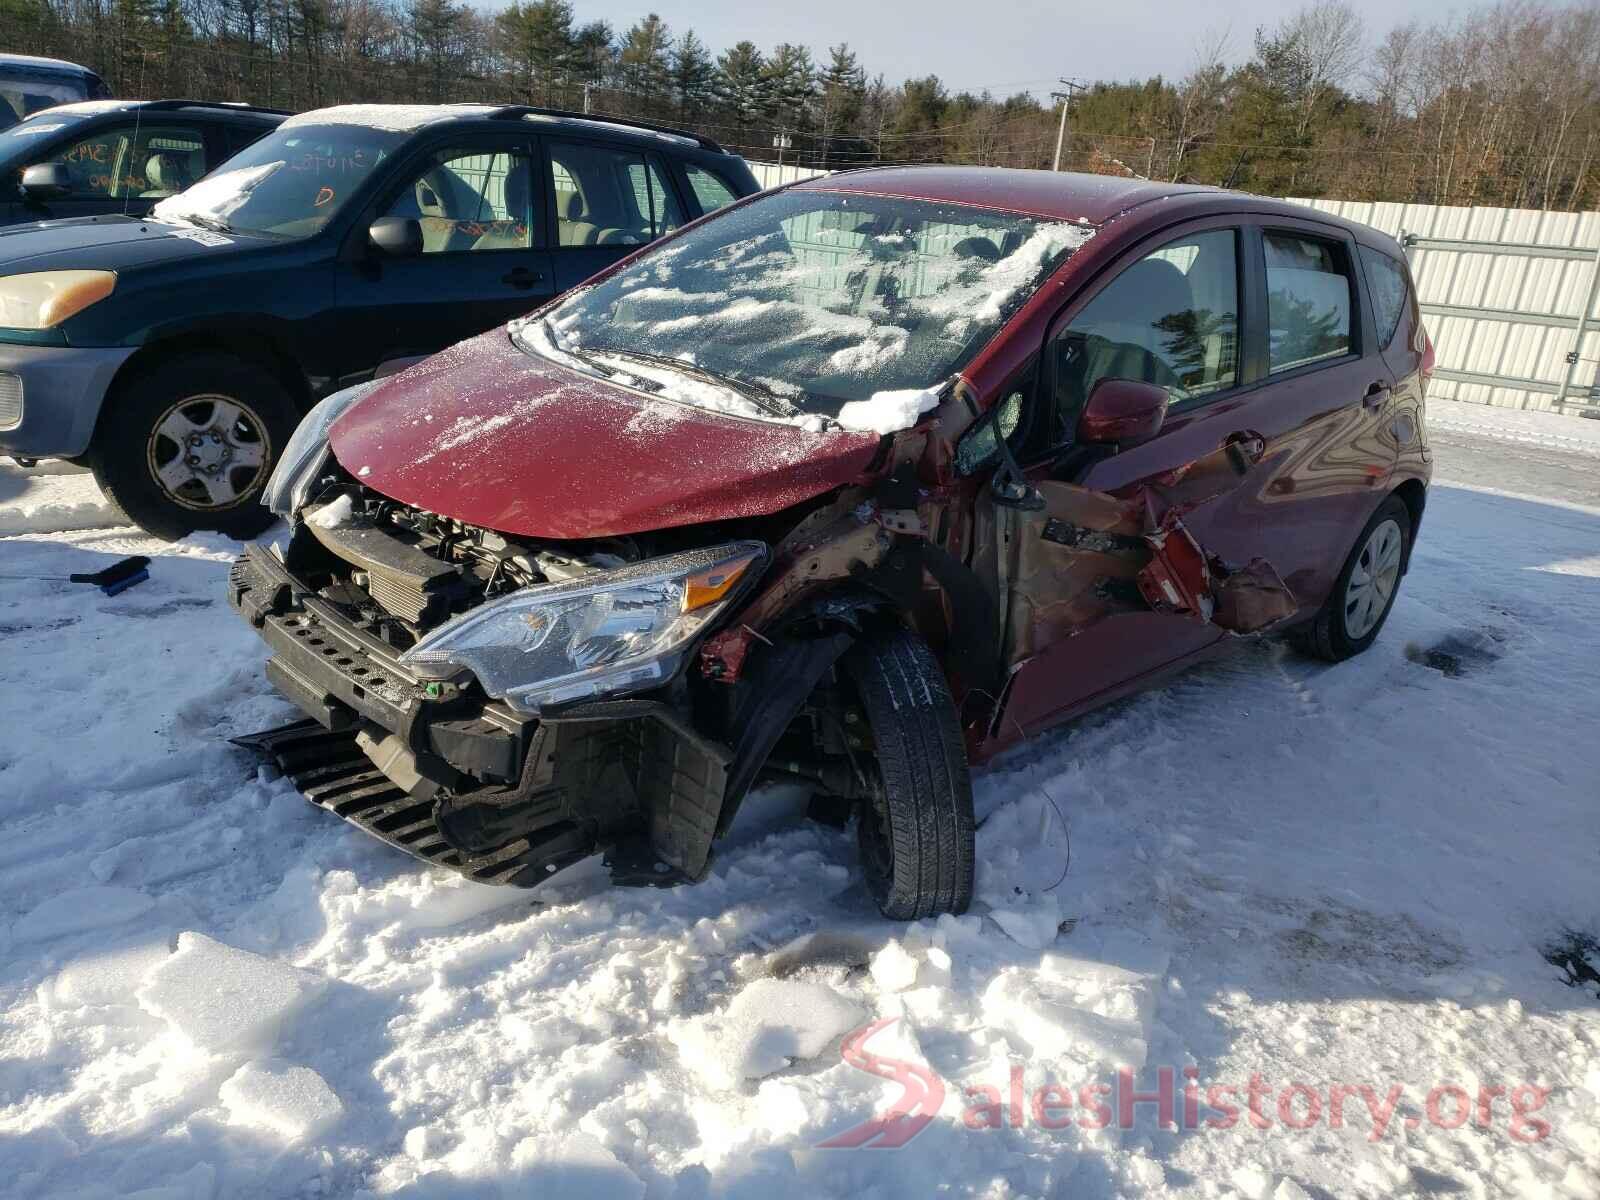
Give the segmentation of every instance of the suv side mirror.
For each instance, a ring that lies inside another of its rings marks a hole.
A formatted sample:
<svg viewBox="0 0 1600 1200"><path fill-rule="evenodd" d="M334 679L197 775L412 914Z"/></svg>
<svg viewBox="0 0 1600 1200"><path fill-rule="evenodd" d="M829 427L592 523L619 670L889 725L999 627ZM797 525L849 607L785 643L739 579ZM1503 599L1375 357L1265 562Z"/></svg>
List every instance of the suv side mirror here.
<svg viewBox="0 0 1600 1200"><path fill-rule="evenodd" d="M38 201L61 199L70 195L72 191L71 179L65 164L52 162L35 164L26 168L21 179L21 190L28 199Z"/></svg>
<svg viewBox="0 0 1600 1200"><path fill-rule="evenodd" d="M1124 447L1150 440L1160 431L1169 402L1169 392L1156 385L1127 379L1103 378L1096 383L1080 415L1076 436L1079 443L1098 444L1114 443Z"/></svg>
<svg viewBox="0 0 1600 1200"><path fill-rule="evenodd" d="M391 257L411 257L423 254L424 244L420 222L414 218L386 216L373 222L368 231L368 239L371 246Z"/></svg>

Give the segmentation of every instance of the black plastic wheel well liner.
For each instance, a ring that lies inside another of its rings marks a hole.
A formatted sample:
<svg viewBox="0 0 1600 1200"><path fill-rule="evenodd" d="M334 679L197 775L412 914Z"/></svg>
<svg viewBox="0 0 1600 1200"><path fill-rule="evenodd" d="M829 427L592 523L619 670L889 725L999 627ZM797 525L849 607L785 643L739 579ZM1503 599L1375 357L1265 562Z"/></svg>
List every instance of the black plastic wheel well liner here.
<svg viewBox="0 0 1600 1200"><path fill-rule="evenodd" d="M719 838L727 833L743 800L777 742L823 678L858 637L854 630L837 627L809 636L783 635L759 645L751 663L735 687L727 741L734 753L715 833Z"/></svg>

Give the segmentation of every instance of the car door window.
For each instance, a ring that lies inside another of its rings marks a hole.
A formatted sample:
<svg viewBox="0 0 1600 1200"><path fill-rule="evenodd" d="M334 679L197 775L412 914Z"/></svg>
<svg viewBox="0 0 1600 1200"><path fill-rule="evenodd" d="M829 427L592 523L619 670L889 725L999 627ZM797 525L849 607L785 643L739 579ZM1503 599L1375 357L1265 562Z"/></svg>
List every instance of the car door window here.
<svg viewBox="0 0 1600 1200"><path fill-rule="evenodd" d="M526 151L508 148L472 147L448 149L433 155L400 192L385 215L416 219L422 228L424 254L526 249L535 245L531 157Z"/></svg>
<svg viewBox="0 0 1600 1200"><path fill-rule="evenodd" d="M1132 379L1166 388L1175 405L1196 401L1239 384L1239 317L1237 231L1226 229L1193 233L1168 243L1125 269L1103 289L1063 328L1054 333L1051 344L1053 443L1070 442L1084 404L1096 383L1105 378Z"/></svg>
<svg viewBox="0 0 1600 1200"><path fill-rule="evenodd" d="M116 198L141 198L158 199L181 192L206 174L203 133L197 128L144 126L136 130L133 134L112 194Z"/></svg>
<svg viewBox="0 0 1600 1200"><path fill-rule="evenodd" d="M1373 301L1375 322L1380 349L1387 349L1392 342L1410 300L1410 286L1406 267L1388 255L1362 245L1360 251Z"/></svg>
<svg viewBox="0 0 1600 1200"><path fill-rule="evenodd" d="M720 176L709 170L693 164L685 164L684 169L692 192L703 214L712 212L731 203L737 198L737 194Z"/></svg>
<svg viewBox="0 0 1600 1200"><path fill-rule="evenodd" d="M59 163L66 168L71 187L70 200L111 199L117 179L117 172L130 140L131 126L103 129L60 147L53 153L37 161L41 163Z"/></svg>
<svg viewBox="0 0 1600 1200"><path fill-rule="evenodd" d="M1278 374L1349 354L1352 350L1352 291L1349 264L1344 244L1290 232L1267 232L1263 239L1267 288L1269 373Z"/></svg>
<svg viewBox="0 0 1600 1200"><path fill-rule="evenodd" d="M657 162L642 153L597 145L555 142L550 146L554 208L557 219L558 245L564 247L643 244L683 224L682 211Z"/></svg>

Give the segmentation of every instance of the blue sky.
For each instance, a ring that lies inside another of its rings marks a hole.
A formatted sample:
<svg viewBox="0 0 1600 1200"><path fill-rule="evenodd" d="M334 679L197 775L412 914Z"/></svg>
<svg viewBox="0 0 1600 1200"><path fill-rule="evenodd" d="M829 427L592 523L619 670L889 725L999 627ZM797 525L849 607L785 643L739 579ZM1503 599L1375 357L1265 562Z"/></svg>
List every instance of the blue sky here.
<svg viewBox="0 0 1600 1200"><path fill-rule="evenodd" d="M1194 43L1210 28L1229 28L1234 59L1248 56L1255 27L1275 24L1293 5L1264 0L1245 0L1229 5L1171 0L1118 0L1114 3L1088 4L1067 0L920 0L915 4L862 0L806 0L802 4L729 0L574 0L579 23L603 17L620 32L650 10L659 13L675 34L691 28L717 52L746 37L765 50L782 41L801 42L823 57L828 45L848 40L870 72L882 72L891 83L932 72L956 90L989 88L1000 95L1027 89L1044 96L1058 75L1094 80L1184 74L1192 63ZM1370 31L1380 31L1407 19L1438 20L1463 7L1443 0L1354 0ZM500 7L494 0L478 0L486 8Z"/></svg>

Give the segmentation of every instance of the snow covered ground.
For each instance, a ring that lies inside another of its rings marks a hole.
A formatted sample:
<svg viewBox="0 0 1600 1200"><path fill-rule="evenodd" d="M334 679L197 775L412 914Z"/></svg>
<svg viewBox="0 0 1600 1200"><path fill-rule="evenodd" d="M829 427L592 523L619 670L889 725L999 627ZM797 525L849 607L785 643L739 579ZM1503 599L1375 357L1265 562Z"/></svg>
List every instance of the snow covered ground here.
<svg viewBox="0 0 1600 1200"><path fill-rule="evenodd" d="M771 791L752 803L705 885L666 892L618 890L585 865L531 893L480 888L426 869L305 803L226 739L290 715L261 679L261 648L221 601L230 545L212 537L166 547L118 527L84 475L0 473L0 574L66 574L136 551L154 556L150 581L113 599L64 582L0 580L0 1188L7 1196L193 1198L220 1196L888 1197L903 1196L1594 1197L1600 1189L1600 999L1565 984L1539 951L1570 930L1600 935L1600 740L1594 736L1600 579L1600 424L1434 404L1438 476L1411 574L1380 643L1364 658L1329 669L1266 641L1030 745L978 776L981 903L965 918L907 927L878 920L860 884L848 835L796 819L800 797ZM1175 1089L1172 1126L1150 1101L1119 1114L1119 1066L1141 1094ZM858 1128L884 1110L908 1113L899 1126Z"/></svg>

